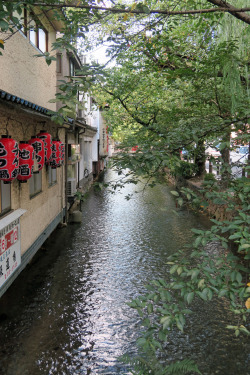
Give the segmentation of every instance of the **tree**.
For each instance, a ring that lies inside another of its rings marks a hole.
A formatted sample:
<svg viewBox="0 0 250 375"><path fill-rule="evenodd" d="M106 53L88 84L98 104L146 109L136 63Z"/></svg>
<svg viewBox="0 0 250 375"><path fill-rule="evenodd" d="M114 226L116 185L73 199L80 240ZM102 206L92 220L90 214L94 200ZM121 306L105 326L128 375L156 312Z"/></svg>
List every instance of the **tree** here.
<svg viewBox="0 0 250 375"><path fill-rule="evenodd" d="M191 259L187 258L182 248L169 260L171 280L155 280L149 287L149 293L130 303L145 319L145 334L140 341L150 360L146 364L148 372L152 370L160 374L172 370L158 364L158 355L170 328L184 329L188 307L194 299L209 301L215 296L226 299L238 318L238 325L228 326L237 335L241 333L250 334L244 325L250 310L250 293L248 264L250 257L249 179L233 179L228 161L228 151L231 147L229 137L232 128L237 131L242 142L249 142L249 128L247 124L249 117L249 51L248 47L250 17L243 1L237 0L232 4L219 0L178 2L168 1L155 2L150 0L137 3L114 3L110 8L92 3L48 1L38 2L27 0L25 7L38 6L42 11L57 10L54 17L65 17L58 9L65 9L67 14L65 33L54 45L54 51L59 48L72 49L71 41L81 38L87 49L107 42L110 60L116 60L116 66L101 67L96 64L90 64L82 68L71 82L64 83L56 100L64 100L66 106L71 107L75 89L92 90L100 106L107 102L110 108L105 114L110 129L124 145L126 151L133 146L139 146L134 154L126 152L116 161L117 167L131 169L133 183L140 176L157 179L166 166L174 175L184 167L179 158L179 151L184 147L193 151L201 175L204 169L204 142L217 143L220 139L222 181L213 179L205 181L200 195L185 187L173 192L179 207L192 204L197 209L206 209L211 202L224 210L228 218L211 220L211 227L208 231L193 230L195 236L191 249ZM17 18L13 18L13 11L21 12L23 3L13 1L0 3L0 26L5 35L0 42L2 49L15 29L11 22L19 29L23 23ZM206 251L206 244L211 241L218 243L218 253L212 259ZM45 55L49 64L53 56ZM55 120L61 117L54 114Z"/></svg>

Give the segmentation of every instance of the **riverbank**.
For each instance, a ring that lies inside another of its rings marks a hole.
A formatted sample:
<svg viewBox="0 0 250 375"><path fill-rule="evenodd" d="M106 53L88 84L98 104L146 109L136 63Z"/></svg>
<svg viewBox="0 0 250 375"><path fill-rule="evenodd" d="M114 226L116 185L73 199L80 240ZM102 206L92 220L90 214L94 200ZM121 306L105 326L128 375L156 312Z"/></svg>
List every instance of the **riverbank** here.
<svg viewBox="0 0 250 375"><path fill-rule="evenodd" d="M190 189L201 198L207 201L208 205L205 210L201 206L200 212L206 215L210 218L220 221L228 220L232 220L234 214L230 211L227 211L227 205L222 205L214 204L212 201L205 198L202 192L203 188L204 178L202 177L194 177L189 179L185 179L180 177L174 177L170 174L168 170L165 170L166 176L167 181L169 182L179 190L183 187L186 187Z"/></svg>

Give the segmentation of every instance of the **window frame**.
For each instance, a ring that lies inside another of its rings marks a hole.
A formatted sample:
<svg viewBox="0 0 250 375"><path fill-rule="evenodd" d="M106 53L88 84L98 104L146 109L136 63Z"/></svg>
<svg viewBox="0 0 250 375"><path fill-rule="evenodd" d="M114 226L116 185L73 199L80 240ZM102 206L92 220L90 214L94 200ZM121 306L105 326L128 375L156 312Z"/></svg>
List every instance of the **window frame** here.
<svg viewBox="0 0 250 375"><path fill-rule="evenodd" d="M36 196L42 192L42 171L41 169L38 173L34 173L30 179L29 180L29 189L30 199L31 199Z"/></svg>
<svg viewBox="0 0 250 375"><path fill-rule="evenodd" d="M11 211L11 184L4 184L4 182L2 181L0 181L0 216L4 215L8 212ZM8 194L8 198L7 199L9 202L9 204L5 207L3 209L4 203L3 205L3 201L7 201L6 200L6 194Z"/></svg>
<svg viewBox="0 0 250 375"><path fill-rule="evenodd" d="M48 166L47 177L48 175L48 185L49 187L53 186L57 184L57 168L53 168L50 166Z"/></svg>
<svg viewBox="0 0 250 375"><path fill-rule="evenodd" d="M75 75L75 66L74 62L72 58L70 58L69 61L69 75L70 77L74 77Z"/></svg>
<svg viewBox="0 0 250 375"><path fill-rule="evenodd" d="M62 72L62 53L57 53L56 56L56 72L59 74L63 73Z"/></svg>
<svg viewBox="0 0 250 375"><path fill-rule="evenodd" d="M29 29L28 38L30 42L31 43L43 53L48 52L48 32L44 26L37 20L36 16L32 13L30 13L30 18L29 25L32 21L36 24L35 25L33 30L30 26ZM45 46L45 49L44 52L41 48L41 43L39 42L40 36L40 29L43 33L44 31L45 38L44 42ZM35 42L31 40L31 32L34 32L35 36Z"/></svg>

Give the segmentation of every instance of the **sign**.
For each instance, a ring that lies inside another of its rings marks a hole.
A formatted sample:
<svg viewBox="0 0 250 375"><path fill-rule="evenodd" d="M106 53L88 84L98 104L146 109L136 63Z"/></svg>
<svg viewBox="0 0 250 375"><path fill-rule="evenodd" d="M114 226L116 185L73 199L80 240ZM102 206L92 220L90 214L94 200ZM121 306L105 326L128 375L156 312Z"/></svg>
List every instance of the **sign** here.
<svg viewBox="0 0 250 375"><path fill-rule="evenodd" d="M108 128L106 124L105 123L104 119L101 118L100 121L100 127L99 131L100 137L100 145L99 154L101 157L105 157L108 156L108 147L109 141L108 132Z"/></svg>
<svg viewBox="0 0 250 375"><path fill-rule="evenodd" d="M17 218L4 227L0 228L0 289L6 281L15 271L21 263L21 257L20 234L20 220L21 219Z"/></svg>

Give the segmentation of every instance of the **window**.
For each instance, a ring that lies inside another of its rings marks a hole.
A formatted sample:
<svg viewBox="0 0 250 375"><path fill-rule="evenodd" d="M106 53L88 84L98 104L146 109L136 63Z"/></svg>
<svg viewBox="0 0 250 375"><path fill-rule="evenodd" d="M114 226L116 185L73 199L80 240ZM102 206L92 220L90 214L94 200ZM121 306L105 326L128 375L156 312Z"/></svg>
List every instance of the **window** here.
<svg viewBox="0 0 250 375"><path fill-rule="evenodd" d="M49 186L51 186L57 183L57 169L53 168L53 170L49 165L48 170L48 178Z"/></svg>
<svg viewBox="0 0 250 375"><path fill-rule="evenodd" d="M1 214L5 213L11 209L11 185L9 184L4 184L2 180L0 183L0 212Z"/></svg>
<svg viewBox="0 0 250 375"><path fill-rule="evenodd" d="M30 30L29 31L29 40L43 53L48 51L48 33L44 28L37 24L37 22L33 20L31 20L29 26Z"/></svg>
<svg viewBox="0 0 250 375"><path fill-rule="evenodd" d="M29 28L30 26L29 35L29 40L35 45L37 45L36 30L36 25L35 21L32 20L30 23Z"/></svg>
<svg viewBox="0 0 250 375"><path fill-rule="evenodd" d="M70 58L69 63L69 68L70 76L75 76L75 68L74 63Z"/></svg>
<svg viewBox="0 0 250 375"><path fill-rule="evenodd" d="M39 28L38 31L38 47L43 53L47 51L47 35L46 31L42 30L44 29Z"/></svg>
<svg viewBox="0 0 250 375"><path fill-rule="evenodd" d="M56 61L56 72L58 73L62 73L62 54L57 54Z"/></svg>
<svg viewBox="0 0 250 375"><path fill-rule="evenodd" d="M29 181L30 191L30 197L32 197L36 195L42 191L42 174L40 170L38 173L34 173L32 177L31 177Z"/></svg>

